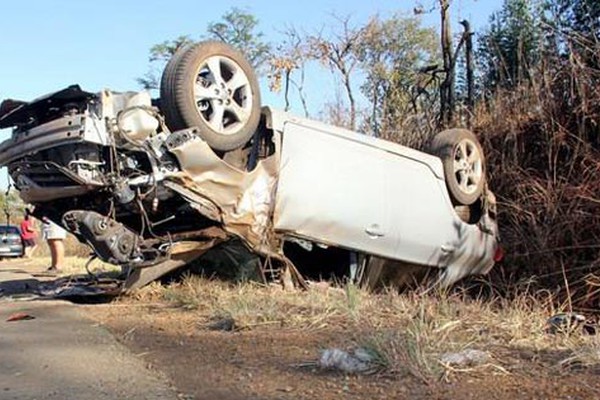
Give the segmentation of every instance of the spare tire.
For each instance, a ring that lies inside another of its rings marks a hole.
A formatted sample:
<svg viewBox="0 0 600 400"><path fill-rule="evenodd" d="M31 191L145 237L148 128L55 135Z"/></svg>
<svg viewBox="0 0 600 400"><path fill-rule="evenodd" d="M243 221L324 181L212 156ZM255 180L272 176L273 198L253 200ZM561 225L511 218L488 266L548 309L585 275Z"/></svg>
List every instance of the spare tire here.
<svg viewBox="0 0 600 400"><path fill-rule="evenodd" d="M473 133L465 129L449 129L441 132L435 136L431 144L431 153L441 158L443 164L446 183L452 199L455 205L471 205L479 199L483 191L486 179L485 172L485 162L482 147Z"/></svg>
<svg viewBox="0 0 600 400"><path fill-rule="evenodd" d="M207 41L181 49L170 60L163 72L160 91L161 107L168 127L173 131L197 126L200 135L214 150L227 151L241 147L248 142L256 130L260 117L260 95L258 81L252 68L242 54L223 42Z"/></svg>

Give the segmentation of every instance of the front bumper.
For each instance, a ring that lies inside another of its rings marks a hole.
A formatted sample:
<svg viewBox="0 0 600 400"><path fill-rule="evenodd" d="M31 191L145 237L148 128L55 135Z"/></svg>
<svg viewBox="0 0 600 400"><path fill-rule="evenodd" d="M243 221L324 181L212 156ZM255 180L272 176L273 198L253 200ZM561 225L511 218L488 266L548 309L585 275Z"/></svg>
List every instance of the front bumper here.
<svg viewBox="0 0 600 400"><path fill-rule="evenodd" d="M0 258L5 257L22 257L24 253L24 247L21 245L13 245L2 243L0 243Z"/></svg>

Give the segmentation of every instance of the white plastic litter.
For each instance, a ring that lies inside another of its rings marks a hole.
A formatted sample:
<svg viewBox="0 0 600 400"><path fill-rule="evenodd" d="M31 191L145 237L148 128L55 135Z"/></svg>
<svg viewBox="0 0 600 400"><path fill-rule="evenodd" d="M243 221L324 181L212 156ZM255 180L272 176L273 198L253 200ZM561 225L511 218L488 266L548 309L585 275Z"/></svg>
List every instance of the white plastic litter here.
<svg viewBox="0 0 600 400"><path fill-rule="evenodd" d="M581 328L585 324L587 319L584 315L570 312L564 313L559 313L551 317L547 321L547 327L546 331L551 334L556 334L560 332L568 332L576 330L577 328Z"/></svg>
<svg viewBox="0 0 600 400"><path fill-rule="evenodd" d="M352 354L340 349L335 348L323 350L318 364L321 368L328 369L335 369L349 373L357 373L366 372L374 368L373 357L368 351L363 348L358 348L354 350Z"/></svg>
<svg viewBox="0 0 600 400"><path fill-rule="evenodd" d="M490 359L490 355L486 352L480 350L470 349L466 349L462 351L455 353L446 353L442 355L440 361L444 364L452 366L465 367L480 365L486 363Z"/></svg>

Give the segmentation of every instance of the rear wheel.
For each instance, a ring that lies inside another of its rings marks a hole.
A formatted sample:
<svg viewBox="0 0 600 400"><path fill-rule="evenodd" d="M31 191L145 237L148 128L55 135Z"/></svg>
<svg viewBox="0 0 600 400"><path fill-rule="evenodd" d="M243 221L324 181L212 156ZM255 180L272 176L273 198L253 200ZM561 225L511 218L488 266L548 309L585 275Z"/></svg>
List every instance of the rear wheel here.
<svg viewBox="0 0 600 400"><path fill-rule="evenodd" d="M453 201L457 205L470 205L476 202L480 197L483 191L485 184L485 179L484 157L482 148L479 142L473 133L465 129L449 129L441 132L433 138L431 148L431 152L441 158L443 164L446 183Z"/></svg>
<svg viewBox="0 0 600 400"><path fill-rule="evenodd" d="M220 151L229 151L243 146L253 135L258 125L260 117L260 97L258 81L251 67L242 54L222 42L209 41L197 44L177 53L165 68L161 82L161 103L167 124L173 131L190 127L198 127L200 136L214 149Z"/></svg>

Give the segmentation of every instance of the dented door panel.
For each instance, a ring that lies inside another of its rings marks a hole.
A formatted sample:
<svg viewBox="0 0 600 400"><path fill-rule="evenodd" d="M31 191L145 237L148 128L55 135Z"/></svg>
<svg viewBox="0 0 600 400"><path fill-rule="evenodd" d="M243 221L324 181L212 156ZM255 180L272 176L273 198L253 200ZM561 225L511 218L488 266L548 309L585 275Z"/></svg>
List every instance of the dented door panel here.
<svg viewBox="0 0 600 400"><path fill-rule="evenodd" d="M320 242L381 254L388 254L389 227L385 218L385 178L384 163L378 156L378 150L316 129L311 129L295 123L287 123L283 133L281 158L274 217L275 230L288 232Z"/></svg>
<svg viewBox="0 0 600 400"><path fill-rule="evenodd" d="M435 166L428 165L428 161L435 163L438 159L426 155L419 162L402 154L403 146L398 146L395 152L377 147L372 139L336 129L328 130L294 121L286 123L283 132L280 173L278 184L274 223L275 229L318 241L394 259L400 259L415 263L438 266L445 261L440 252L441 245L452 241L454 235L454 214L442 180L434 174Z"/></svg>

